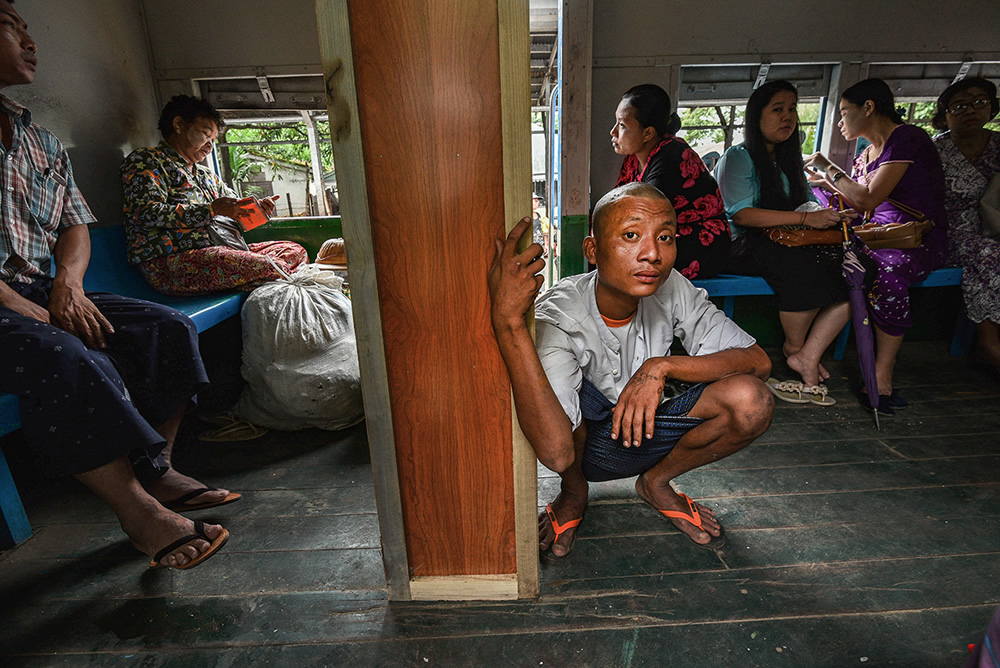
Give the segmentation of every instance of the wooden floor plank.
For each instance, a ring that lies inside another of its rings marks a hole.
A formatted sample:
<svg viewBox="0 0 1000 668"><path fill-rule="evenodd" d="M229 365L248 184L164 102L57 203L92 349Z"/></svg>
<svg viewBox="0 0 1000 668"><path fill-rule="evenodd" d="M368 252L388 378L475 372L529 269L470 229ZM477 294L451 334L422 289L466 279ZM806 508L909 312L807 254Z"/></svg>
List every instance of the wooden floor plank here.
<svg viewBox="0 0 1000 668"><path fill-rule="evenodd" d="M771 432L736 456L679 478L676 485L715 510L727 529L729 544L717 553L698 548L634 496L634 479L596 484L574 551L566 560L542 560L542 594L538 600L472 604L387 604L364 425L340 432L272 433L255 443L202 445L193 440L203 425L186 422L179 452L184 471L244 493L243 501L191 516L222 522L234 535L220 555L191 572L146 571L145 560L127 542L110 513L74 483L29 481L25 496L37 533L28 543L0 555L0 664L21 666L332 665L483 665L561 665L670 666L960 666L967 643L977 640L1000 599L991 583L1000 579L1000 425L995 411L1000 385L943 356L943 342L906 344L900 360L900 387L914 406L875 431L840 376L853 374L852 360L830 365L838 406L828 409L779 405ZM539 466L539 508L558 494L558 476Z"/></svg>

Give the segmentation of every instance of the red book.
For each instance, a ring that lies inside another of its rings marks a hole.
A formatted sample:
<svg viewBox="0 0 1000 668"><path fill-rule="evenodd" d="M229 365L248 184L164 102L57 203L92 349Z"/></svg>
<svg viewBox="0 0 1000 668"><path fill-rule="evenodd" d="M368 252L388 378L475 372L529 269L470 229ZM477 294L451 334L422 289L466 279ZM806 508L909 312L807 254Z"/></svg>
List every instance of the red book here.
<svg viewBox="0 0 1000 668"><path fill-rule="evenodd" d="M256 199L252 197L248 197L238 201L237 204L245 213L240 217L239 221L245 232L249 231L267 223L270 218L264 213Z"/></svg>

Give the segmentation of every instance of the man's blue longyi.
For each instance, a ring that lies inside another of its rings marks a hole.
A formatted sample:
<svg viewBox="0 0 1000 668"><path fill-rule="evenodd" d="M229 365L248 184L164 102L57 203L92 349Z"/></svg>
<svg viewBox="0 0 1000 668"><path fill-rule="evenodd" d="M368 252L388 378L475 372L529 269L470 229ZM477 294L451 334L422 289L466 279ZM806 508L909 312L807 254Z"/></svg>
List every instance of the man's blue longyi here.
<svg viewBox="0 0 1000 668"><path fill-rule="evenodd" d="M661 404L655 412L653 439L643 438L640 446L627 448L622 445L621 438L611 439L612 413L614 406L594 385L584 379L580 394L581 409L587 429L587 438L582 462L583 474L588 481L597 482L636 476L650 469L670 453L680 438L690 430L703 422L703 418L687 417L688 413L695 405L707 385L703 383L696 384L681 394Z"/></svg>

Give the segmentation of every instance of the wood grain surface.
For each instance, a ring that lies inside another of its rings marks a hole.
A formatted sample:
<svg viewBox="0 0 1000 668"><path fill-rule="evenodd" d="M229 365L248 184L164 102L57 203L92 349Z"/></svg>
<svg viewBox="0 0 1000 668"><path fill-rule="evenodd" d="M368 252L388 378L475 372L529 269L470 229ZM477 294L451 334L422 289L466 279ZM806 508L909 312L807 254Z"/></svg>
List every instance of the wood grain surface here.
<svg viewBox="0 0 1000 668"><path fill-rule="evenodd" d="M490 328L485 276L493 254L493 239L505 230L497 5L459 1L389 0L377 3L353 2L349 5L360 118L389 387L409 566L411 576L514 573L516 568L513 492L510 386ZM368 415L368 421L390 419L383 415Z"/></svg>

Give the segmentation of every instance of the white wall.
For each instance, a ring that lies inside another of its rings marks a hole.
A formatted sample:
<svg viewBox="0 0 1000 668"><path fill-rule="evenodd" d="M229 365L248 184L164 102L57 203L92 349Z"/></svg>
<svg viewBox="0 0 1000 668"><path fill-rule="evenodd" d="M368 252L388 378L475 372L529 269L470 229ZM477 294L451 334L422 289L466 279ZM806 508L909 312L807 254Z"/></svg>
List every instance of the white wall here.
<svg viewBox="0 0 1000 668"><path fill-rule="evenodd" d="M174 94L182 93L191 94L190 79L315 74L322 74L316 18L315 0L138 0L143 7L149 31L154 73L159 85L160 96L164 101Z"/></svg>
<svg viewBox="0 0 1000 668"><path fill-rule="evenodd" d="M302 215L308 212L306 195L307 191L306 169L284 169L272 170L268 165L264 165L264 174L271 183L274 195L280 195L281 199L277 204L277 216L288 216L288 198L286 194L290 196L293 213L292 215Z"/></svg>
<svg viewBox="0 0 1000 668"><path fill-rule="evenodd" d="M122 221L119 168L124 156L133 149L157 141L156 122L159 111L155 104L143 23L135 0L32 0L16 3L15 7L28 24L29 32L38 44L38 69L34 84L5 89L4 93L30 108L35 121L51 129L69 150L77 182L102 225Z"/></svg>
<svg viewBox="0 0 1000 668"><path fill-rule="evenodd" d="M631 86L646 82L661 84L669 93L676 84L676 65L740 63L859 62L953 62L956 73L961 60L1000 61L1000 3L996 0L961 0L950 4L934 0L841 0L826 3L783 0L760 0L740 3L727 0L701 0L697 2L664 2L656 0L594 0L591 159L591 198L593 202L613 185L622 161L612 150L608 134L620 95Z"/></svg>

